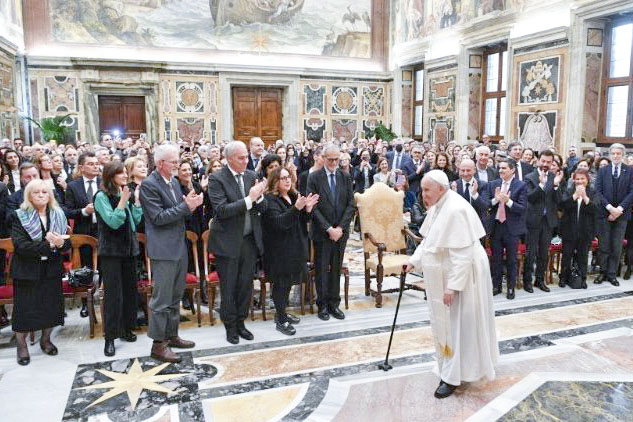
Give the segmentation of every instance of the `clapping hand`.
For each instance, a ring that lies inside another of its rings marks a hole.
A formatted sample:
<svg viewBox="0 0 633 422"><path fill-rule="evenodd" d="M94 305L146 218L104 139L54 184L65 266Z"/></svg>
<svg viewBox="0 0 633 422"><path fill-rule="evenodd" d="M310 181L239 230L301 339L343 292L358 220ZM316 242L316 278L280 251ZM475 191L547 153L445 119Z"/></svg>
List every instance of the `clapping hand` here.
<svg viewBox="0 0 633 422"><path fill-rule="evenodd" d="M318 202L319 199L319 195L317 194L310 193L306 198L306 207L305 205L306 212L310 213L314 207Z"/></svg>
<svg viewBox="0 0 633 422"><path fill-rule="evenodd" d="M473 193L478 192L478 183L476 178L472 178L471 183L471 189Z"/></svg>
<svg viewBox="0 0 633 422"><path fill-rule="evenodd" d="M555 186L559 186L563 179L564 175L564 174L562 170L559 170L556 174L555 178L554 179L554 184Z"/></svg>
<svg viewBox="0 0 633 422"><path fill-rule="evenodd" d="M451 190L455 191L456 193L457 189L457 182L455 181L454 180L451 184Z"/></svg>
<svg viewBox="0 0 633 422"><path fill-rule="evenodd" d="M302 194L298 194L297 201L296 199L295 206L297 210L303 210L306 204L306 197L301 195Z"/></svg>
<svg viewBox="0 0 633 422"><path fill-rule="evenodd" d="M252 201L252 202L256 202L264 193L266 189L267 183L267 179L265 178L259 182L252 186L249 191L249 196Z"/></svg>
<svg viewBox="0 0 633 422"><path fill-rule="evenodd" d="M183 195L183 199L184 201L187 205L189 209L193 212L197 207L201 205L203 201L203 197L202 193L200 194L196 194L194 190L191 190L187 195Z"/></svg>
<svg viewBox="0 0 633 422"><path fill-rule="evenodd" d="M134 203L136 206L140 206L140 182L139 184L134 191Z"/></svg>
<svg viewBox="0 0 633 422"><path fill-rule="evenodd" d="M207 175L203 175L200 181L200 186L202 190L206 190L208 186L208 177Z"/></svg>
<svg viewBox="0 0 633 422"><path fill-rule="evenodd" d="M131 197L131 193L130 189L128 185L126 185L122 187L121 186L120 191L121 199L120 199L122 203L126 204L130 198Z"/></svg>

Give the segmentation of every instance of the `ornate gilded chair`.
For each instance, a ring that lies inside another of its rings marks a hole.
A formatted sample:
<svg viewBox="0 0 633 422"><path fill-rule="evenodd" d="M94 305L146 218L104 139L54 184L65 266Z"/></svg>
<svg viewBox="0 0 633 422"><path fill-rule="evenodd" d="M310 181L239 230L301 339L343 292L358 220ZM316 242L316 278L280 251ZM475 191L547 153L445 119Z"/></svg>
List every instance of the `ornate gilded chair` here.
<svg viewBox="0 0 633 422"><path fill-rule="evenodd" d="M399 291L399 289L392 289L382 290L383 277L388 276L406 277L405 269L408 263L409 256L405 253L407 248L405 235L417 243L421 240L406 227L403 215L404 192L395 190L382 183L376 183L362 194L356 193L355 199L358 210L363 244L365 273L365 295L375 297L376 307L380 308L382 304L382 294ZM405 290L411 289L421 291L425 291L423 287L405 283ZM371 278L375 278L377 286L376 290L371 289ZM370 275L373 271L375 276Z"/></svg>

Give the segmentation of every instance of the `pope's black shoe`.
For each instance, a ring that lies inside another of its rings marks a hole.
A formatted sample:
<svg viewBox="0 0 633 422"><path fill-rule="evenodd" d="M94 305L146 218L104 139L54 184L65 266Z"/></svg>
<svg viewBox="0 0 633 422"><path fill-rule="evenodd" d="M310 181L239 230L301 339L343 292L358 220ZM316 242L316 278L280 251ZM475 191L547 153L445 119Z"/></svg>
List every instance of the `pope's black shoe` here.
<svg viewBox="0 0 633 422"><path fill-rule="evenodd" d="M448 397L453 394L453 393L457 387L444 382L445 381L441 381L439 385L434 394L436 398L440 399Z"/></svg>

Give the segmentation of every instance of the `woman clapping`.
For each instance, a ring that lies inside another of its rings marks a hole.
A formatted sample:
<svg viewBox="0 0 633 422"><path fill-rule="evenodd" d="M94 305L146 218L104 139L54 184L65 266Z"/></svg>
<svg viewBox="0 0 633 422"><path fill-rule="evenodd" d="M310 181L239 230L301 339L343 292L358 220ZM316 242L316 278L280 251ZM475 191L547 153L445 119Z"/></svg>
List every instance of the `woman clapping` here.
<svg viewBox="0 0 633 422"><path fill-rule="evenodd" d="M292 324L299 324L299 318L286 313L288 298L293 282L299 283L305 280L308 255L307 223L311 212L318 201L318 195L301 196L293 187L294 181L289 170L280 167L269 174L268 181L267 208L262 220L264 247L264 269L268 279L272 280L272 295L276 312L275 317L276 329L286 335L294 335L296 331Z"/></svg>

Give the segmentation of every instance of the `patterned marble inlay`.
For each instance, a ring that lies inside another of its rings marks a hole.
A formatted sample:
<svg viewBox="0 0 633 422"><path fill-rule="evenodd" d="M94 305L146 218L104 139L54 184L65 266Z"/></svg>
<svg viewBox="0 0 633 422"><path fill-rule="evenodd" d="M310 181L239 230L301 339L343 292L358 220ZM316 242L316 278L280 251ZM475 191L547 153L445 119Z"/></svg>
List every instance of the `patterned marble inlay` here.
<svg viewBox="0 0 633 422"><path fill-rule="evenodd" d="M176 82L176 98L177 112L196 113L204 113L204 91L202 82Z"/></svg>
<svg viewBox="0 0 633 422"><path fill-rule="evenodd" d="M183 140L190 142L194 142L198 141L204 137L204 120L201 118L187 118L185 119L177 119L177 125L178 137Z"/></svg>
<svg viewBox="0 0 633 422"><path fill-rule="evenodd" d="M633 383L627 382L583 382L547 381L503 417L497 420L506 422L523 421L611 421L632 421L633 405Z"/></svg>
<svg viewBox="0 0 633 422"><path fill-rule="evenodd" d="M377 115L383 115L384 101L384 91L382 87L375 87L371 86L369 87L363 87L363 114L368 115L374 114Z"/></svg>
<svg viewBox="0 0 633 422"><path fill-rule="evenodd" d="M357 87L332 87L332 114L357 114Z"/></svg>
<svg viewBox="0 0 633 422"><path fill-rule="evenodd" d="M446 113L455 111L455 100L456 78L455 74L436 78L429 79L429 111L432 113Z"/></svg>
<svg viewBox="0 0 633 422"><path fill-rule="evenodd" d="M325 101L326 87L315 84L307 84L304 86L305 102L304 114L312 114L314 111L318 114L325 114Z"/></svg>
<svg viewBox="0 0 633 422"><path fill-rule="evenodd" d="M582 142L596 142L598 133L599 99L601 81L602 53L586 53L586 74L583 117L582 138Z"/></svg>
<svg viewBox="0 0 633 422"><path fill-rule="evenodd" d="M357 139L357 120L341 119L339 120L332 120L332 136L337 139L343 139L348 142Z"/></svg>
<svg viewBox="0 0 633 422"><path fill-rule="evenodd" d="M76 112L76 103L75 99L76 93L77 79L73 77L63 76L45 77L45 84L47 95L46 99L48 106L48 110L54 112Z"/></svg>
<svg viewBox="0 0 633 422"><path fill-rule="evenodd" d="M481 89L482 73L473 73L469 75L469 104L468 127L468 139L475 139L479 138L481 115Z"/></svg>

